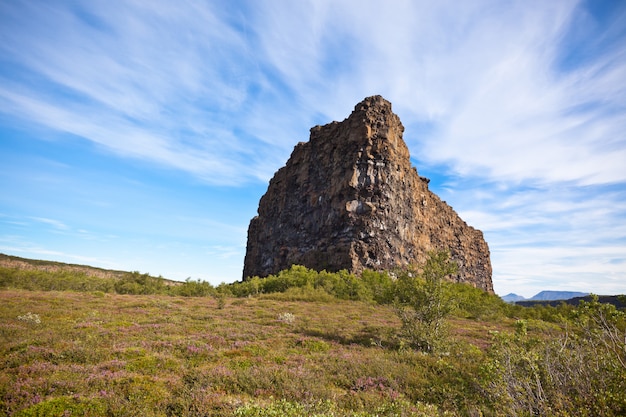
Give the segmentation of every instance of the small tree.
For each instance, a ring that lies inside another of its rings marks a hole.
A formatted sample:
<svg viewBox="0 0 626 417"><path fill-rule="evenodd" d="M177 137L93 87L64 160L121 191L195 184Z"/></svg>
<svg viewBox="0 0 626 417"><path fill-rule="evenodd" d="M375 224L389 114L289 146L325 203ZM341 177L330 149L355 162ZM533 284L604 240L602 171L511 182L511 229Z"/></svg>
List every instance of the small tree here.
<svg viewBox="0 0 626 417"><path fill-rule="evenodd" d="M450 258L449 251L434 251L429 253L429 257L418 275L415 271L407 270L399 273L396 285L396 312L402 323L402 335L413 347L428 352L436 351L443 347L447 334L445 319L453 307L452 299L445 290L444 281L446 277L457 272L457 265Z"/></svg>

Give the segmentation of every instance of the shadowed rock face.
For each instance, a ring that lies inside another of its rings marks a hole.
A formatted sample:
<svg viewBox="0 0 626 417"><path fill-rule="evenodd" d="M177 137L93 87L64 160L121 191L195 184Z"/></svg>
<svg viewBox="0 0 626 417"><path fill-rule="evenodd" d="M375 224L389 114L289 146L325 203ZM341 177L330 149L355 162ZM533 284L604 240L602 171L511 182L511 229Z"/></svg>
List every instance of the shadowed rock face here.
<svg viewBox="0 0 626 417"><path fill-rule="evenodd" d="M468 283L493 293L489 248L481 232L467 225L454 210L428 189L428 180L419 176L416 169L411 167L408 148L402 138L404 128L388 101L378 95L364 99L346 120L312 128L309 142L298 144L285 166L276 172L259 204L258 215L251 220L248 232L247 250L244 263L244 279L253 276L266 276L298 264L317 270L337 271L343 269L359 274L365 269L385 270L424 262L428 251L436 249L449 250L459 267L455 281Z"/></svg>

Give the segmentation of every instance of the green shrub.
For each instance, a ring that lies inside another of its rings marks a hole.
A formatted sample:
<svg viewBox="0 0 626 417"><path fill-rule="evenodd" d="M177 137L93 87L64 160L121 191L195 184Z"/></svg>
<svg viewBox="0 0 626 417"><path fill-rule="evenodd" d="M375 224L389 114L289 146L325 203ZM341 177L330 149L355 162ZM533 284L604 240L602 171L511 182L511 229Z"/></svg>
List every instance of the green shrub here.
<svg viewBox="0 0 626 417"><path fill-rule="evenodd" d="M588 303L583 301L572 313L571 319L565 322L566 330L550 333L545 337L529 336L527 320L517 320L515 334L504 333L495 335L494 342L488 353L488 359L483 366L480 381L493 407L499 414L524 416L545 415L617 416L626 414L626 326L624 313L609 304L601 304L595 299Z"/></svg>
<svg viewBox="0 0 626 417"><path fill-rule="evenodd" d="M364 270L361 276L361 279L364 285L368 288L372 298L377 304L392 304L395 297L395 287L394 282L388 273L369 270Z"/></svg>
<svg viewBox="0 0 626 417"><path fill-rule="evenodd" d="M345 270L341 270L336 274L339 278L334 289L333 294L339 299L359 301L370 301L372 297L371 291L368 289L363 280Z"/></svg>
<svg viewBox="0 0 626 417"><path fill-rule="evenodd" d="M283 292L264 295L263 297L275 300L288 301L320 302L330 303L337 301L337 298L330 294L323 288L314 288L309 286L301 288L290 288Z"/></svg>
<svg viewBox="0 0 626 417"><path fill-rule="evenodd" d="M390 303L393 298L393 283L390 277L385 273L367 271L360 277L343 270L336 272L323 271L319 272L299 265L293 266L274 275L270 275L266 278L252 277L244 281L228 285L228 292L237 297L244 297L261 294L276 294L290 291L294 294L309 294L313 300L324 294L329 295L338 299L370 302L375 301L381 303ZM292 289L302 289L302 291L296 291Z"/></svg>
<svg viewBox="0 0 626 417"><path fill-rule="evenodd" d="M447 332L445 319L453 309L453 301L449 292L445 290L444 280L447 276L456 272L458 266L450 259L449 252L431 252L419 276L415 276L415 272L407 271L401 273L398 277L396 288L396 312L402 323L401 333L404 338L411 346L427 352L438 350L444 347Z"/></svg>
<svg viewBox="0 0 626 417"><path fill-rule="evenodd" d="M191 280L191 278L187 278L184 283L171 287L170 294L175 295L189 297L199 297L214 296L216 292L215 288L209 283L205 281L197 280Z"/></svg>
<svg viewBox="0 0 626 417"><path fill-rule="evenodd" d="M446 283L445 285L450 297L454 299L455 303L455 314L462 317L485 320L497 320L509 316L510 305L505 302L498 296L494 294L490 294L481 289L473 287L467 284L457 283Z"/></svg>
<svg viewBox="0 0 626 417"><path fill-rule="evenodd" d="M165 294L167 291L167 287L162 278L155 278L146 273L142 274L140 272L134 271L124 275L124 277L116 281L114 286L115 290L118 294L146 295L151 294Z"/></svg>
<svg viewBox="0 0 626 417"><path fill-rule="evenodd" d="M294 265L287 269L282 271L275 275L270 275L266 278L252 277L245 281L231 284L229 290L235 297L245 297L251 295L285 293L289 291L302 294L309 293L318 295L325 293L340 299L361 300L371 300L371 294L362 280L344 270L334 273L323 271L319 272L300 265ZM302 291L293 291L293 289L306 289Z"/></svg>

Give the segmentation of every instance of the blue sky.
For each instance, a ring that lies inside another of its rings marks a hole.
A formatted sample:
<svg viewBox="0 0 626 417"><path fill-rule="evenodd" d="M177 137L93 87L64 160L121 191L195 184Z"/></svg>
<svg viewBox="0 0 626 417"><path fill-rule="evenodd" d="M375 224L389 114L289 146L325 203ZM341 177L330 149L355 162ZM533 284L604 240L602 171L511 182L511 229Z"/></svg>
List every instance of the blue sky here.
<svg viewBox="0 0 626 417"><path fill-rule="evenodd" d="M273 173L285 163L296 143L307 140L310 127L346 118L362 98L379 93L392 102L405 127L405 139L419 173L431 179L430 187L471 225L483 231L491 249L495 292L528 295L547 289L626 294L626 1L502 0L447 1L287 0L216 1L185 0L117 1L10 0L0 4L0 253L144 272L176 279L204 279L216 284L241 279L247 227Z"/></svg>

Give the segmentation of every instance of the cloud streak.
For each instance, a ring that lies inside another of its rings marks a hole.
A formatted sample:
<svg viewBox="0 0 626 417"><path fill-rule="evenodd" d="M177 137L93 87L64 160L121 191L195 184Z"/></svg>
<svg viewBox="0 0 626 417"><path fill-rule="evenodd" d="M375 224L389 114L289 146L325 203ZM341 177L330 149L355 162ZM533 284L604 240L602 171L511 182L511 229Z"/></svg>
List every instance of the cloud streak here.
<svg viewBox="0 0 626 417"><path fill-rule="evenodd" d="M239 62L246 57L242 35L225 23L215 10L203 3L190 2L173 8L165 1L146 9L140 3L126 2L115 7L100 1L92 3L89 10L49 4L39 5L16 2L3 5L6 27L2 34L4 41L3 54L35 82L29 85L20 80L10 79L0 93L0 104L4 113L60 131L80 136L119 155L145 159L199 176L208 182L230 184L255 179L268 146L252 141L243 143L233 129L248 88L249 68Z"/></svg>
<svg viewBox="0 0 626 417"><path fill-rule="evenodd" d="M356 102L369 95L382 94L393 103L406 128L405 138L420 172L440 172L444 180L430 184L473 225L485 231L493 251L495 280L507 291L518 279L527 282L527 291L547 276L564 283L579 270L578 286L606 275L617 289L619 280L626 281L619 251L626 252L625 207L626 155L626 6L618 2L562 1L414 1L326 0L216 3L211 1L149 2L30 2L18 0L0 3L0 116L24 127L37 123L44 138L47 131L78 136L108 154L155 164L194 177L211 187L263 185L285 161L296 142L306 140L311 126L345 118ZM213 248L238 246L231 243L210 242ZM230 228L243 237L240 223Z"/></svg>
<svg viewBox="0 0 626 417"><path fill-rule="evenodd" d="M412 139L426 163L446 163L462 175L479 174L512 180L567 181L591 184L626 181L621 161L626 160L624 80L626 76L626 47L618 44L589 62L561 69L561 46L573 23L583 23L582 31L592 32L590 20L580 18L582 8L574 2L547 5L482 1L459 7L458 2L393 2L385 7L376 2L274 2L245 9L219 9L209 3L189 1L173 9L167 2L156 2L149 8L129 1L115 7L96 1L89 8L13 3L3 6L7 28L3 31L4 53L38 82L25 91L23 83L8 82L1 93L4 111L90 140L118 154L147 159L201 176L205 181L230 184L267 177L272 171L263 164L280 164L279 158L269 157L274 151L285 157L293 143L301 140L315 115L324 122L345 116L346 110L365 95L378 91L392 98L406 125L422 122L432 125L434 135ZM275 116L261 116L269 101L279 106L269 113L289 112L277 130ZM48 93L50 84L61 92ZM606 147L606 138L612 138L612 147Z"/></svg>

